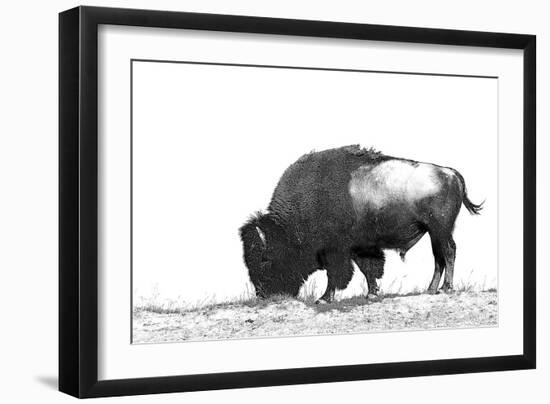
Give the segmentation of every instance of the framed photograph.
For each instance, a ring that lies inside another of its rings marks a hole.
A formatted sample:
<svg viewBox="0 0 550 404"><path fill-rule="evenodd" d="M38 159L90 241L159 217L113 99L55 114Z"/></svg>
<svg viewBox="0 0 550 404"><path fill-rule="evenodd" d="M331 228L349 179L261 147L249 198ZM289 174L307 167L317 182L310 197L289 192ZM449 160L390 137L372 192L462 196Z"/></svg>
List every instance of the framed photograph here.
<svg viewBox="0 0 550 404"><path fill-rule="evenodd" d="M60 255L59 280L59 389L78 398L523 369L535 368L536 269L535 164L536 38L532 35L465 31L160 11L78 7L59 14Z"/></svg>

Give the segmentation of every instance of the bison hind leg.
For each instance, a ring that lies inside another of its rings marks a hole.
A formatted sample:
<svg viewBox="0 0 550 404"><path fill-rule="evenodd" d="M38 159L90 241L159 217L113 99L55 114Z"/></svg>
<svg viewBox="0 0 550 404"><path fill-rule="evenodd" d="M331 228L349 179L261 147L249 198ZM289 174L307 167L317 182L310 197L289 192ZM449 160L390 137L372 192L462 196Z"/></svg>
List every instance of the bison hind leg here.
<svg viewBox="0 0 550 404"><path fill-rule="evenodd" d="M442 287L440 288L443 292L448 293L452 292L453 288L454 265L456 254L456 245L452 237L448 241L445 246L444 254L445 260L445 272L444 281Z"/></svg>
<svg viewBox="0 0 550 404"><path fill-rule="evenodd" d="M433 294L438 293L438 288L442 274L445 272L445 276L443 284L440 289L445 292L451 292L453 288L454 263L456 254L456 245L451 236L440 238L431 235L432 239L432 246L435 262L434 274L431 282L428 288L428 293Z"/></svg>

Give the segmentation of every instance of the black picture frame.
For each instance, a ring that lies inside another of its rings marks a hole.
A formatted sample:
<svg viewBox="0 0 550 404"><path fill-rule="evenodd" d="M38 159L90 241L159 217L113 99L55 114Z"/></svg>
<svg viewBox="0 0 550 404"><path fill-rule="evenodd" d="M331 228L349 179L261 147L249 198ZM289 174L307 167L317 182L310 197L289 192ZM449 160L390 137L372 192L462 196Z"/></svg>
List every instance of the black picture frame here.
<svg viewBox="0 0 550 404"><path fill-rule="evenodd" d="M283 385L495 371L536 368L536 68L536 37L532 35L463 31L286 19L110 8L78 7L59 14L59 390L79 398ZM517 49L523 50L524 83L523 96L523 204L524 233L523 238L523 355L508 356L290 369L98 381L98 121L98 28L99 24L187 29L334 38Z"/></svg>

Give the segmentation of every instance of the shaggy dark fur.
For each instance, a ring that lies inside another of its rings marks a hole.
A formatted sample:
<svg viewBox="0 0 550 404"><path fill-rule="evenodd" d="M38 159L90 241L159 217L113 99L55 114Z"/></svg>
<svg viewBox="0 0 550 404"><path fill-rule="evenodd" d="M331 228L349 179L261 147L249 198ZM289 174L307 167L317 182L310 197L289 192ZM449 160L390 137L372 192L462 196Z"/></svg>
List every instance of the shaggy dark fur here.
<svg viewBox="0 0 550 404"><path fill-rule="evenodd" d="M304 155L284 172L273 194L267 213L256 213L240 230L244 251L244 259L258 296L262 297L279 293L297 295L300 287L310 274L319 269L326 269L328 278L328 287L321 300L332 301L335 289L344 289L351 279L353 272L352 260L356 263L367 279L370 294L377 294L376 279L382 278L385 259L383 249L397 249L403 256L427 231L431 237L435 260L434 277L428 291L436 292L444 268L447 268L443 289L452 289L452 268L454 263L455 247L452 235L455 220L462 203L472 213L478 213L482 206L473 203L467 198L464 178L453 169L449 180L449 171L433 166L449 185L442 188L438 195L415 202L413 215L410 205L394 204L359 212L354 208L349 186L352 174L361 167L373 167L390 160L404 161L414 166L420 164L414 161L386 156L372 149L364 149L354 145Z"/></svg>

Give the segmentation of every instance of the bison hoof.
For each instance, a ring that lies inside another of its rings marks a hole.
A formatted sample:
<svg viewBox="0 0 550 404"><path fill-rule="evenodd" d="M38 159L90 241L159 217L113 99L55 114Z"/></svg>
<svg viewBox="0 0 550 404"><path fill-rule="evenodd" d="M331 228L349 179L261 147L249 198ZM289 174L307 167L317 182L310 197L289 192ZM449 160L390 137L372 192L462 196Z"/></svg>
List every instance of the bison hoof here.
<svg viewBox="0 0 550 404"><path fill-rule="evenodd" d="M440 287L440 292L447 293L445 294L450 294L454 291L452 287L442 287L441 289Z"/></svg>
<svg viewBox="0 0 550 404"><path fill-rule="evenodd" d="M366 297L369 300L373 300L378 298L378 295L373 293L368 293Z"/></svg>
<svg viewBox="0 0 550 404"><path fill-rule="evenodd" d="M427 292L428 294L433 295L439 294L439 291L436 289L428 289Z"/></svg>
<svg viewBox="0 0 550 404"><path fill-rule="evenodd" d="M319 299L314 303L319 304L327 304L331 302L324 299Z"/></svg>

